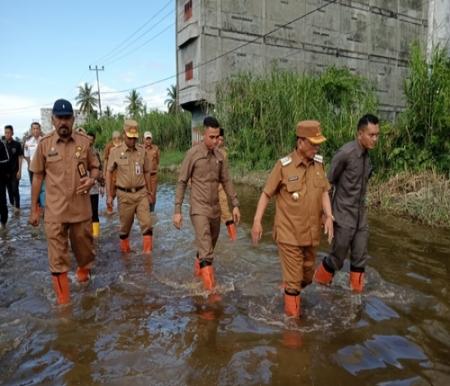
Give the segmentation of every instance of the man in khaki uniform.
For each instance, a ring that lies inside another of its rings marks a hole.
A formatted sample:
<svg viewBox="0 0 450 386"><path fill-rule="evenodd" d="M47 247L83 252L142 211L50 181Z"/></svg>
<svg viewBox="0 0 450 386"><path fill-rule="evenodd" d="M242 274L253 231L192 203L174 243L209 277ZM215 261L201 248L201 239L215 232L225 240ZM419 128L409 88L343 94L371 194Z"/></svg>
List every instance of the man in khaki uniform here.
<svg viewBox="0 0 450 386"><path fill-rule="evenodd" d="M150 197L150 212L153 212L156 204L157 182L157 175L160 159L160 150L157 145L153 144L152 139L152 134L149 130L144 133L144 146L149 159L151 163L151 169L150 180L151 184Z"/></svg>
<svg viewBox="0 0 450 386"><path fill-rule="evenodd" d="M148 208L150 197L150 162L142 145L136 144L139 135L137 122L133 120L126 120L124 123L124 143L112 150L108 162L106 175L107 189L107 204L112 206L113 196L113 172L117 170L115 186L119 205L120 231L120 248L122 252L130 252L129 235L134 219L135 213L139 221L143 237L143 253L150 253L152 249L152 230L150 214Z"/></svg>
<svg viewBox="0 0 450 386"><path fill-rule="evenodd" d="M119 131L113 131L112 136L112 140L105 145L104 152L103 151L104 156L104 160L103 165L107 166L111 150L119 146L123 143L122 137ZM116 176L116 172L113 172L113 176L112 193L113 199L116 197L116 193L114 188L115 186ZM110 204L112 205L107 205L107 213L112 215L113 211L113 203Z"/></svg>
<svg viewBox="0 0 450 386"><path fill-rule="evenodd" d="M296 133L297 137L296 148L291 154L277 161L268 178L258 203L252 229L252 239L255 246L260 239L263 231L261 221L270 199L276 196L276 211L274 224L273 235L278 247L285 289L284 303L286 316L299 317L301 313L300 304L301 300L300 293L301 289L311 283L313 278L315 258L315 248L319 245L322 214L325 215L325 232L330 243L333 236L333 221L330 200L328 192L330 187L324 172L321 157L317 155L321 143L327 139L321 134L320 122L316 121L300 121L297 126Z"/></svg>
<svg viewBox="0 0 450 386"><path fill-rule="evenodd" d="M70 291L67 273L71 265L68 250L68 238L78 264L76 275L79 282L88 282L95 255L91 230L91 207L89 191L94 184L99 172L99 161L91 150L89 138L84 134L72 130L74 122L72 105L67 100L59 99L54 104L52 112L52 122L55 130L41 139L31 163L30 169L33 174L30 225L38 226L40 213L38 199L44 176L46 181L46 197L44 222L48 243L48 254L50 270L52 274L52 280L59 304L67 304L70 300Z"/></svg>
<svg viewBox="0 0 450 386"><path fill-rule="evenodd" d="M227 162L217 147L220 130L218 121L212 117L206 117L203 122L204 126L203 142L193 146L186 154L182 164L176 189L175 211L173 221L175 227L180 230L182 223L182 217L181 208L189 179L191 183L190 206L191 221L195 231L197 248L198 248L197 257L195 261L195 274L202 277L205 289L212 290L215 286L214 270L212 265L214 257L214 250L220 230L220 210L218 194L218 184L222 184L233 206L233 219L237 225L240 219L239 203L230 178Z"/></svg>
<svg viewBox="0 0 450 386"><path fill-rule="evenodd" d="M237 230L233 218L233 216L229 208L228 200L225 192L222 185L223 184L219 184L219 201L221 212L221 218L222 222L226 225L229 238L234 242L237 238ZM228 160L227 151L224 145L224 129L220 127L220 134L218 142L218 149L223 155L225 160Z"/></svg>

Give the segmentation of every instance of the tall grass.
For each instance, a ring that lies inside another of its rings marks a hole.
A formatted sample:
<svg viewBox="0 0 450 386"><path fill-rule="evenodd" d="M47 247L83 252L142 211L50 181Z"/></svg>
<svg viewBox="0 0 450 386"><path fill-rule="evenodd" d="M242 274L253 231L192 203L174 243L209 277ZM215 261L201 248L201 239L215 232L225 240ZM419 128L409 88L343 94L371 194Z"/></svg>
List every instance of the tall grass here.
<svg viewBox="0 0 450 386"><path fill-rule="evenodd" d="M168 113L156 111L152 111L137 118L140 134L143 135L144 131L152 131L153 142L159 146L164 150L175 150L184 151L190 147L191 139L191 118L190 114L185 112L175 113ZM121 115L110 117L102 117L99 119L91 119L85 123L84 128L88 131L92 131L96 133L96 143L98 147L103 148L106 143L111 139L113 131L123 132L123 124L125 117Z"/></svg>
<svg viewBox="0 0 450 386"><path fill-rule="evenodd" d="M377 102L373 87L366 79L352 74L347 70L332 67L319 76L302 75L292 72L273 69L269 75L257 76L247 73L242 73L230 78L219 84L217 91L216 113L224 128L231 159L246 170L269 168L275 160L291 151L295 143L295 125L299 120L316 119L320 121L328 141L321 151L330 159L333 151L346 142L354 137L357 120L367 111L377 111Z"/></svg>

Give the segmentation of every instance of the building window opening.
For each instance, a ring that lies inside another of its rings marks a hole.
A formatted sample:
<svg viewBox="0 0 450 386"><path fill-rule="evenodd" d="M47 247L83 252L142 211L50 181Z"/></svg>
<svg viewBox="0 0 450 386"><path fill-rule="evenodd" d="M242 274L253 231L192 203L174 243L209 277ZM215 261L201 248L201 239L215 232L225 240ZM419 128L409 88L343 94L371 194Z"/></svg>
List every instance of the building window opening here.
<svg viewBox="0 0 450 386"><path fill-rule="evenodd" d="M189 20L192 16L192 0L190 0L186 2L184 6L184 21L185 21Z"/></svg>
<svg viewBox="0 0 450 386"><path fill-rule="evenodd" d="M185 65L185 80L188 81L192 79L193 79L193 62L191 61Z"/></svg>

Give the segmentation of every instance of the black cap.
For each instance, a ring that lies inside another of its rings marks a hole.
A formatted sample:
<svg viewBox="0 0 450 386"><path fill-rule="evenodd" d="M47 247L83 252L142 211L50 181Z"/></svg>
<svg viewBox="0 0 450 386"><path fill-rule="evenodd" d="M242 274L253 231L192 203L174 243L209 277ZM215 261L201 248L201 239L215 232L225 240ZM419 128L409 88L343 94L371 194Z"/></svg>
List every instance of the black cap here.
<svg viewBox="0 0 450 386"><path fill-rule="evenodd" d="M52 114L59 117L66 116L73 116L73 110L72 106L70 102L64 99L59 99L55 101L52 111Z"/></svg>

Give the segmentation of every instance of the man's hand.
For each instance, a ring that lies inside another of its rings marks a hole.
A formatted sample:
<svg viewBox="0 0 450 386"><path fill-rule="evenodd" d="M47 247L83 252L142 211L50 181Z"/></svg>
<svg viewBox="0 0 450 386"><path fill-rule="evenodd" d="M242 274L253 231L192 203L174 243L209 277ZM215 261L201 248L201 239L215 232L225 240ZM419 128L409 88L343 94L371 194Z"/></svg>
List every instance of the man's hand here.
<svg viewBox="0 0 450 386"><path fill-rule="evenodd" d="M251 232L252 240L253 245L256 246L261 238L263 230L261 223L262 222L256 221L254 221L253 224Z"/></svg>
<svg viewBox="0 0 450 386"><path fill-rule="evenodd" d="M241 215L240 216L240 211L238 207L234 207L232 213L234 222L236 226L239 224Z"/></svg>
<svg viewBox="0 0 450 386"><path fill-rule="evenodd" d="M93 178L87 176L85 177L80 178L80 182L81 184L77 187L76 192L78 194L88 194L92 186L94 185L95 181Z"/></svg>
<svg viewBox="0 0 450 386"><path fill-rule="evenodd" d="M33 205L31 209L30 215L29 218L29 224L35 227L39 225L40 213L39 207L37 205Z"/></svg>
<svg viewBox="0 0 450 386"><path fill-rule="evenodd" d="M328 235L328 243L331 244L334 234L333 218L332 216L328 216L325 218L324 225L324 234L327 235Z"/></svg>
<svg viewBox="0 0 450 386"><path fill-rule="evenodd" d="M181 229L182 223L182 215L181 213L177 213L173 215L173 224L177 229Z"/></svg>
<svg viewBox="0 0 450 386"><path fill-rule="evenodd" d="M21 178L21 170L18 171L16 176L17 180L20 180Z"/></svg>

